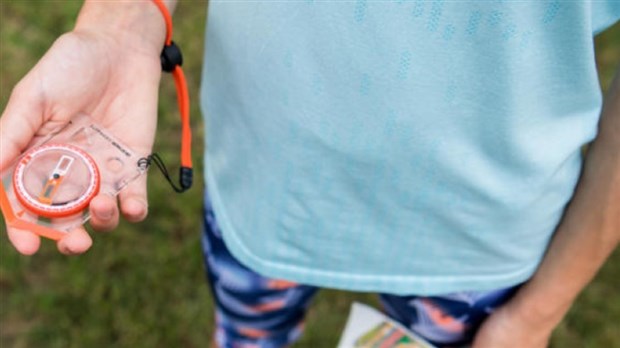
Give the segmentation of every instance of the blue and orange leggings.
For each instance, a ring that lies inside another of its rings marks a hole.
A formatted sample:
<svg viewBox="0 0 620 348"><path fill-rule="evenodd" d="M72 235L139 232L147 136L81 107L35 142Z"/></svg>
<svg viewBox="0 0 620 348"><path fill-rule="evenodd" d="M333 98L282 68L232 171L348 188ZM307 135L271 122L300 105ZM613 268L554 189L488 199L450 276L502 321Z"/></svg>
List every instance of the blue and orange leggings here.
<svg viewBox="0 0 620 348"><path fill-rule="evenodd" d="M204 229L202 240L208 280L216 303L216 323L215 342L219 348L273 348L288 347L299 338L303 330L303 321L305 312L318 288L262 276L238 262L230 253L223 242L219 227L207 196L205 200ZM381 301L387 314L438 347L457 346L469 343L480 325L493 310L507 301L515 291L516 287L480 292L461 292L437 296L400 296L388 294L380 294Z"/></svg>

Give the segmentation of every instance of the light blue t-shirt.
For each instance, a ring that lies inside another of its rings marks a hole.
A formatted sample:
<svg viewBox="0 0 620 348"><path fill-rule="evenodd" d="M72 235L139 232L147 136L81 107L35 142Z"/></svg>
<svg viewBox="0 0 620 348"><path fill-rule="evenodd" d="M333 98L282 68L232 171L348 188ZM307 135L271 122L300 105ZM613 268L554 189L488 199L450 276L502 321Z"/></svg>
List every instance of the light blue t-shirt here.
<svg viewBox="0 0 620 348"><path fill-rule="evenodd" d="M602 99L598 84L592 36L620 18L620 1L442 1L307 1L210 1L202 98L207 130L206 173L208 189L228 247L241 262L264 275L325 287L404 294L430 294L506 287L526 280L536 269L576 185L582 163L580 148L595 137Z"/></svg>

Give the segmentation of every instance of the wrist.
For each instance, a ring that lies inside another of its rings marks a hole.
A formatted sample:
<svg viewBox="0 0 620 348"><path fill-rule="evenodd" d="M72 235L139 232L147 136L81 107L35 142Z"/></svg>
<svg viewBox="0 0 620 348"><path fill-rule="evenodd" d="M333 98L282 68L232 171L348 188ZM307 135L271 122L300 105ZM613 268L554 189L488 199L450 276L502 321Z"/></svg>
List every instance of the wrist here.
<svg viewBox="0 0 620 348"><path fill-rule="evenodd" d="M166 33L165 21L159 10L151 0L144 0L113 2L86 0L82 8L73 31L108 36L132 49L145 51L149 54L159 54L164 44ZM169 0L166 4L170 10L174 3Z"/></svg>
<svg viewBox="0 0 620 348"><path fill-rule="evenodd" d="M527 284L518 291L514 298L505 305L506 309L510 316L519 322L532 328L551 331L560 323L570 307L570 303L566 304L562 301L554 301L557 299L550 299L542 300L540 296L530 296Z"/></svg>

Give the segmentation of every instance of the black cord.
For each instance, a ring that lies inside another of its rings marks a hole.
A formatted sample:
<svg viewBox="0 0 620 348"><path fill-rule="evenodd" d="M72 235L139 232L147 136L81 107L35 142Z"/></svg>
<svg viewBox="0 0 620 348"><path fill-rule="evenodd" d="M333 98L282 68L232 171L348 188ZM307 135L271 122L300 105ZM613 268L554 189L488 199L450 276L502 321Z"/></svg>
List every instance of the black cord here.
<svg viewBox="0 0 620 348"><path fill-rule="evenodd" d="M179 182L180 186L176 185L173 181L167 168L164 162L161 158L158 153L153 153L145 158L141 158L138 162L138 166L143 169L147 169L153 162L156 165L167 181L176 193L183 193L192 186L192 177L193 177L191 168L181 167L180 170Z"/></svg>

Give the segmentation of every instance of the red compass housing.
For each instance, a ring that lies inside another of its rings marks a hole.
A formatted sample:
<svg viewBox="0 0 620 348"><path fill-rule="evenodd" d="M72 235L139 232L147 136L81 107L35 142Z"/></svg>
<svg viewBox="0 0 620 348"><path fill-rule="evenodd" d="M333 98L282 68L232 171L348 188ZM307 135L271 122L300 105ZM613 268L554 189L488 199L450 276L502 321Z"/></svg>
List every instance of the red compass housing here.
<svg viewBox="0 0 620 348"><path fill-rule="evenodd" d="M30 149L16 165L13 177L13 188L17 199L28 210L40 216L48 218L55 218L64 217L79 213L88 207L89 203L98 194L100 187L100 173L94 160L84 151L74 146L66 144L48 144Z"/></svg>

